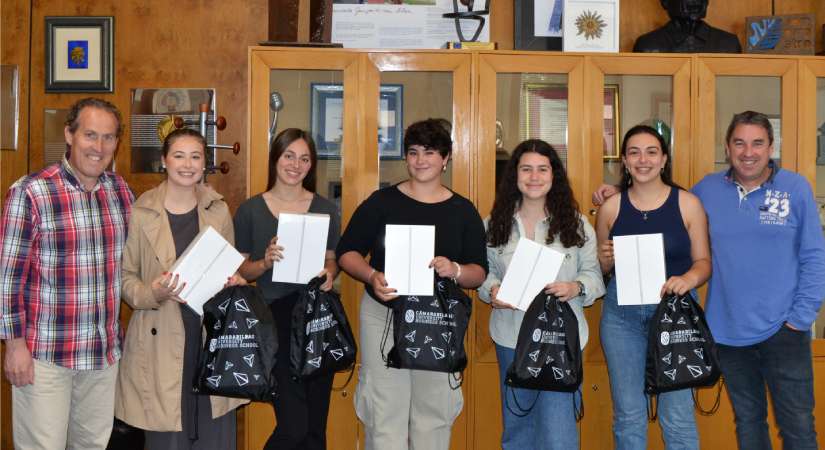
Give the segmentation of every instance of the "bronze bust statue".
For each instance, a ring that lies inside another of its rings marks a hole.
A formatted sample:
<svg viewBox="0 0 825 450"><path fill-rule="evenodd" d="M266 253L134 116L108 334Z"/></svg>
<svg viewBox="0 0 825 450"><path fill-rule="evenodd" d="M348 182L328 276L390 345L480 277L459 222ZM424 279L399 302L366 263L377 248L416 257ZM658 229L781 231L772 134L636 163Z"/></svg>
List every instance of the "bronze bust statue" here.
<svg viewBox="0 0 825 450"><path fill-rule="evenodd" d="M641 36L636 40L633 51L638 52L695 53L741 53L742 49L737 36L731 33L712 27L702 20L706 15L709 0L660 0L662 7L666 9L671 20L664 26Z"/></svg>

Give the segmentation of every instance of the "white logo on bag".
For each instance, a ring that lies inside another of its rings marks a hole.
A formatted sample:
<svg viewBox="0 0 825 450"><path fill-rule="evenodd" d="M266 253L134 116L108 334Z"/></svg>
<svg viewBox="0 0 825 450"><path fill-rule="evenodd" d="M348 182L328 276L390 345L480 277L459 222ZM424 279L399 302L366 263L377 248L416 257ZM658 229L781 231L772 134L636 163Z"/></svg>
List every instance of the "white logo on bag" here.
<svg viewBox="0 0 825 450"><path fill-rule="evenodd" d="M665 331L663 331L660 336L660 341L662 345L668 345L670 341L670 337L669 332Z"/></svg>
<svg viewBox="0 0 825 450"><path fill-rule="evenodd" d="M405 314L405 320L407 323L411 323L414 322L415 318L415 314L413 310L407 310Z"/></svg>
<svg viewBox="0 0 825 450"><path fill-rule="evenodd" d="M533 342L539 342L539 339L540 341L542 334L542 332L539 328L535 329L532 335Z"/></svg>

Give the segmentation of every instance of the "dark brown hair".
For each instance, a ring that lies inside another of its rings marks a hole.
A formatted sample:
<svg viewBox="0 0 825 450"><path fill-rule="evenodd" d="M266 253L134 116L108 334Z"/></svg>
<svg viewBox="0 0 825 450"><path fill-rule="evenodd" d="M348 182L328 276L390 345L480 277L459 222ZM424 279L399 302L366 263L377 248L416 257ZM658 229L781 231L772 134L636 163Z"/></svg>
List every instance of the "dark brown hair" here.
<svg viewBox="0 0 825 450"><path fill-rule="evenodd" d="M108 101L97 98L90 97L79 100L72 105L66 119L65 125L68 126L70 132L73 133L79 128L78 118L82 110L87 107L91 107L101 109L110 113L115 117L117 124L117 129L116 133L117 137L120 137L122 130L122 117L118 108Z"/></svg>
<svg viewBox="0 0 825 450"><path fill-rule="evenodd" d="M275 184L277 180L277 163L284 152L292 143L300 139L306 142L309 152L311 164L310 168L302 183L303 188L311 192L316 192L316 177L317 155L315 144L309 132L296 128L287 128L278 134L272 142L270 146L267 190L271 189Z"/></svg>
<svg viewBox="0 0 825 450"><path fill-rule="evenodd" d="M452 142L448 128L449 122L444 119L429 119L419 121L412 124L406 129L403 140L403 145L405 157L411 146L415 145L419 145L425 148L433 149L438 151L442 158L447 158L452 150Z"/></svg>
<svg viewBox="0 0 825 450"><path fill-rule="evenodd" d="M563 164L555 149L544 140L532 139L520 143L514 150L504 169L497 191L488 226L487 235L488 244L493 248L506 244L509 240L514 222L514 215L522 199L522 193L517 189L518 167L521 158L525 153L533 152L548 158L552 169L552 185L545 199L545 209L549 215L548 234L546 238L546 244L554 243L557 233L563 246L568 247L582 247L586 239L582 223L579 218L578 207Z"/></svg>
<svg viewBox="0 0 825 450"><path fill-rule="evenodd" d="M767 133L770 146L774 143L773 128L767 116L762 113L748 110L734 115L726 132L725 143L729 144L734 131L738 125L756 125L762 127Z"/></svg>
<svg viewBox="0 0 825 450"><path fill-rule="evenodd" d="M672 163L668 145L664 138L653 128L647 125L636 125L626 132L623 140L620 154L622 157L626 156L628 143L629 139L634 136L640 134L648 134L656 138L660 146L661 151L666 157L666 161L664 166L660 175L663 182L667 185L679 189L684 189L672 180ZM621 191L625 191L632 185L632 179L622 160L621 171L622 169L622 176L619 186Z"/></svg>

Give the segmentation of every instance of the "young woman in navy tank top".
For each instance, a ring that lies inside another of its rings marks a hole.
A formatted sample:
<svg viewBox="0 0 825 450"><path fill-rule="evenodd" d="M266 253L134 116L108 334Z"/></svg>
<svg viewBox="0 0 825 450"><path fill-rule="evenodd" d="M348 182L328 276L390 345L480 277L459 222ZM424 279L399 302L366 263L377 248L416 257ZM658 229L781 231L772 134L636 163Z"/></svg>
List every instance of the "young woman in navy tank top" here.
<svg viewBox="0 0 825 450"><path fill-rule="evenodd" d="M599 247L599 261L604 274L614 271L612 236L659 233L664 235L666 279L660 294L676 293L681 294L694 290L710 277L711 268L706 215L698 198L676 185L671 178L671 164L667 144L652 127L640 125L630 129L625 135L621 150L623 172L619 194L609 197L599 211L596 228ZM657 305L618 306L615 276L607 286L600 327L601 339L609 371L614 417L613 428L616 450L647 448L647 400L644 390L645 367L649 322ZM667 450L699 449L691 389L662 393L658 398L659 421Z"/></svg>

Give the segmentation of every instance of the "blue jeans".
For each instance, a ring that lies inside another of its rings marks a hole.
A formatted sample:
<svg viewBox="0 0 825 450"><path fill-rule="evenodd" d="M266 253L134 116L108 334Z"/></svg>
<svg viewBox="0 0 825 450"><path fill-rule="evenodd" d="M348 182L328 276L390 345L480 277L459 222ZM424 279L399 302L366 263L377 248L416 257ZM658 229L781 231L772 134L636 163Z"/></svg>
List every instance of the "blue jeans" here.
<svg viewBox="0 0 825 450"><path fill-rule="evenodd" d="M721 366L730 400L734 409L738 444L740 449L756 450L771 449L767 420L767 402L765 386L770 390L776 420L785 449L816 449L817 445L813 414L814 402L812 361L810 332L796 331L783 326L774 335L761 343L740 347L717 344Z"/></svg>
<svg viewBox="0 0 825 450"><path fill-rule="evenodd" d="M647 414L648 398L644 391L649 322L658 305L630 306L618 306L615 277L608 284L600 324L601 340L608 367L613 408L613 430L616 450L637 450L647 448ZM696 427L692 394L690 388L658 395L658 418L667 450L699 449L698 435Z"/></svg>
<svg viewBox="0 0 825 450"><path fill-rule="evenodd" d="M503 425L502 450L570 450L579 448L579 437L575 419L574 402L576 397L575 393L530 390L505 386L506 372L515 357L515 350L495 344L500 373ZM528 409L535 400L535 405L528 415L520 417L510 410L520 413L519 407ZM514 394L517 400L513 399Z"/></svg>

